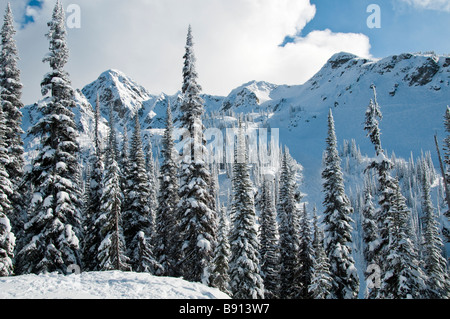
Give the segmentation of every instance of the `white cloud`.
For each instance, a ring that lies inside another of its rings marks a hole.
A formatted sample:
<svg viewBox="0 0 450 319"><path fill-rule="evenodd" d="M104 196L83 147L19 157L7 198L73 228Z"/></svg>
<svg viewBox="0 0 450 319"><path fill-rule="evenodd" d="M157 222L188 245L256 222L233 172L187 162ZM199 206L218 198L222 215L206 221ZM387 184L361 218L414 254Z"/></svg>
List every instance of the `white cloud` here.
<svg viewBox="0 0 450 319"><path fill-rule="evenodd" d="M130 1L116 0L66 0L63 5L78 4L81 9L81 29L68 29L68 38L71 55L67 69L71 75L74 87L79 88L96 79L100 73L110 68L119 69L133 78L153 93L165 92L172 94L181 88L181 75L187 26L191 24L193 28L199 80L205 93L221 95L226 95L234 88L250 80L263 80L279 84L301 84L315 74L332 54L341 51L351 52L365 57L369 56L370 44L368 38L362 34L334 33L329 30L315 31L304 37L299 37L284 47L279 46L287 35L294 36L316 15L316 8L307 0L137 0ZM44 36L47 31L46 23L50 17L55 0L46 0L40 13L33 13L36 23L28 25L17 34L20 53L25 102L30 103L38 98L40 90L39 83L49 67L41 62L48 49L48 43Z"/></svg>
<svg viewBox="0 0 450 319"><path fill-rule="evenodd" d="M433 10L443 11L450 12L450 0L398 0L409 5L419 8Z"/></svg>

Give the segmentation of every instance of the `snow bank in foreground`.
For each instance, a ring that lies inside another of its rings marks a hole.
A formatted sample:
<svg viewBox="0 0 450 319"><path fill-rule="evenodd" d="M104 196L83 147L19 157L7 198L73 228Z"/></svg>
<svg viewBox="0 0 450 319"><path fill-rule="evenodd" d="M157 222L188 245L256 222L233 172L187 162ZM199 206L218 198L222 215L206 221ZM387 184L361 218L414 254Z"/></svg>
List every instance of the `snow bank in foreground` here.
<svg viewBox="0 0 450 319"><path fill-rule="evenodd" d="M54 273L45 275L29 275L0 278L0 299L115 299L230 299L227 295L216 289L210 288L201 284L188 282L177 278L157 277L144 273L112 271L108 272L86 272L79 275L74 275L65 276Z"/></svg>

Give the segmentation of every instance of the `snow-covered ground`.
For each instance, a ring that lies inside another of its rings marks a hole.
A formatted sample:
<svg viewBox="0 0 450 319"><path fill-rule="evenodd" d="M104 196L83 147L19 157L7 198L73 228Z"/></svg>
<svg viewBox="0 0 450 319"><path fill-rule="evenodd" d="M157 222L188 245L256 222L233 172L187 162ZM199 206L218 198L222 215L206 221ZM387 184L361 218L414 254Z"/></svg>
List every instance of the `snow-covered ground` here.
<svg viewBox="0 0 450 319"><path fill-rule="evenodd" d="M217 290L198 283L192 283L177 278L157 277L144 273L111 271L107 272L87 272L65 276L54 273L43 275L28 275L0 278L0 299L230 299L227 295Z"/></svg>

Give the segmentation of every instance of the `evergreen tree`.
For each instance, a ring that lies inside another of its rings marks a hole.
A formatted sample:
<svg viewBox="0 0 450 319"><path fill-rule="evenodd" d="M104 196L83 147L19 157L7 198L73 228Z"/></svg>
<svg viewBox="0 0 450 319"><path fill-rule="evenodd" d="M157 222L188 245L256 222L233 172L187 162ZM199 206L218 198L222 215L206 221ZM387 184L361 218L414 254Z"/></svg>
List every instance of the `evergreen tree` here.
<svg viewBox="0 0 450 319"><path fill-rule="evenodd" d="M299 278L301 285L301 289L298 298L303 299L308 299L312 298L312 294L309 291L309 286L311 285L312 281L314 266L314 254L312 233L310 224L310 220L308 216L306 208L306 204L304 204L300 221L300 235L299 258L300 263L299 274Z"/></svg>
<svg viewBox="0 0 450 319"><path fill-rule="evenodd" d="M232 185L233 189L232 221L233 225L230 237L231 250L232 256L230 262L230 288L233 298L238 299L264 299L264 287L260 272L260 268L259 241L256 226L256 217L252 184L249 171L247 154L244 135L242 126L240 124L236 156L234 165Z"/></svg>
<svg viewBox="0 0 450 319"><path fill-rule="evenodd" d="M280 298L285 299L295 298L300 294L301 284L298 277L300 265L299 255L300 239L300 226L298 202L298 198L296 198L296 191L298 187L296 180L297 172L293 165L293 160L290 155L288 149L286 148L282 157L278 204L277 209L280 222L279 230L280 240L281 267L280 272L281 281Z"/></svg>
<svg viewBox="0 0 450 319"><path fill-rule="evenodd" d="M25 217L22 216L25 209L24 200L24 188L20 187L23 177L24 158L23 157L24 151L22 137L23 131L21 127L22 118L22 114L20 110L23 106L21 99L23 86L20 81L20 71L17 65L19 59L18 52L14 38L16 32L14 28L14 21L10 5L8 2L1 32L0 71L0 103L4 113L6 129L4 139L5 146L8 151L10 161L5 163L5 167L11 181L14 193L10 195L10 200L14 209L9 216L13 230L18 233L22 232Z"/></svg>
<svg viewBox="0 0 450 319"><path fill-rule="evenodd" d="M162 148L163 163L160 169L160 188L158 198L159 205L157 210L156 219L156 231L157 237L155 246L157 259L164 269L163 275L176 277L180 274L178 264L181 255L181 243L179 225L177 214L177 205L179 200L178 193L178 176L177 178L178 167L176 161L176 152L173 137L173 126L170 102L167 107L167 113L166 128L161 142Z"/></svg>
<svg viewBox="0 0 450 319"><path fill-rule="evenodd" d="M367 135L375 146L376 156L375 160L371 162L367 169L368 170L373 169L377 172L379 189L378 188L379 197L378 201L379 207L375 212L377 219L377 225L379 233L378 259L379 265L384 272L385 266L384 264L387 259L387 255L389 252L389 212L393 204L393 195L396 193L398 185L391 176L391 172L394 167L393 162L386 156L381 144L379 124L378 118L379 119L383 118L376 97L376 90L375 86L372 86L375 98L371 102L366 113L366 123L365 130L367 131Z"/></svg>
<svg viewBox="0 0 450 319"><path fill-rule="evenodd" d="M334 297L338 299L353 299L357 297L359 288L359 281L354 261L351 255L352 253L351 245L352 241L351 234L353 221L350 216L353 212L350 202L345 192L343 175L341 169L341 160L338 153L334 122L332 112L330 109L328 120L328 136L326 140L327 144L324 167L322 174L324 181L323 187L325 196L324 204L325 210L324 214L325 232L325 247L327 255L330 261L331 271L334 281L332 292Z"/></svg>
<svg viewBox="0 0 450 319"><path fill-rule="evenodd" d="M263 277L265 290L265 299L275 299L279 298L280 292L280 258L279 235L277 219L277 214L275 206L275 201L273 187L273 183L267 179L263 181L261 201L261 219L260 238L261 248L260 252L261 258L261 272Z"/></svg>
<svg viewBox="0 0 450 319"><path fill-rule="evenodd" d="M98 249L97 259L99 263L99 270L105 271L112 270L117 270L126 271L131 270L129 263L129 259L125 254L125 242L123 234L121 212L123 197L120 182L120 170L116 158L116 137L114 125L114 120L112 112L112 107L110 107L110 115L108 147L106 151L106 162L104 175L102 185L103 185L100 210L101 214L96 223L100 229L100 233L102 237L102 241Z"/></svg>
<svg viewBox="0 0 450 319"><path fill-rule="evenodd" d="M389 253L387 254L384 272L378 296L378 298L391 299L417 299L422 297L425 289L424 275L419 265L417 249L412 239L413 235L411 229L410 211L405 203L405 199L401 193L398 184L392 197L393 201L389 214Z"/></svg>
<svg viewBox="0 0 450 319"><path fill-rule="evenodd" d="M42 60L50 63L51 71L46 74L41 84L42 93L45 98L39 105L42 117L32 129L30 133L41 137L41 150L33 162L31 177L31 183L34 190L33 198L29 210L28 221L25 225L27 245L19 252L19 273L40 273L57 271L65 274L68 265L75 264L80 265L79 247L81 195L78 181L76 177L79 171L78 157L79 147L77 140L77 130L72 109L75 105L73 90L70 85L69 74L63 69L68 59L68 50L66 40L65 13L59 0L53 11L52 21L48 23L50 30L47 36L50 43L50 53Z"/></svg>
<svg viewBox="0 0 450 319"><path fill-rule="evenodd" d="M446 183L447 187L444 187L446 193L450 187L450 106L447 106L446 113L444 118L445 130L447 134L447 135L444 141L444 148L445 152L444 157L444 161L446 165L446 170L444 178L444 183ZM445 232L446 242L450 243L450 228L444 226L445 228ZM447 209L449 209L445 214L445 215L450 222L450 207ZM448 193L445 197L449 197Z"/></svg>
<svg viewBox="0 0 450 319"><path fill-rule="evenodd" d="M149 186L148 190L149 194L148 203L150 211L149 210L150 227L149 231L151 234L155 234L156 230L155 231L156 223L156 212L158 204L157 195L158 184L157 181L157 171L155 167L155 163L153 155L153 147L151 142L151 138L149 138L148 143L144 148L146 168Z"/></svg>
<svg viewBox="0 0 450 319"><path fill-rule="evenodd" d="M425 266L424 268L427 279L427 283L428 297L432 299L443 299L450 298L450 284L447 271L447 262L442 255L444 245L439 233L439 224L437 220L435 210L432 204L430 192L430 181L428 168L424 162L422 165L422 182L423 196L422 207L424 215L423 245L423 257Z"/></svg>
<svg viewBox="0 0 450 319"><path fill-rule="evenodd" d="M220 211L220 215L218 233L218 242L216 247L215 256L213 262L214 267L212 273L212 286L216 288L229 295L231 295L229 281L230 283L229 270L229 261L231 256L231 252L230 247L228 236L229 236L229 222L228 217L227 210L225 206L223 206Z"/></svg>
<svg viewBox="0 0 450 319"><path fill-rule="evenodd" d="M323 231L320 230L318 226L317 216L314 213L314 242L313 246L315 258L314 259L313 269L311 281L311 284L308 289L310 294L313 299L331 299L333 295L332 293L333 281L330 270L330 264L323 245L323 238L324 236Z"/></svg>
<svg viewBox="0 0 450 319"><path fill-rule="evenodd" d="M380 242L378 229L377 222L376 211L374 206L373 199L371 192L371 188L366 174L364 194L364 205L362 211L362 226L364 247L363 253L365 262L367 267L371 265L379 265L379 246ZM365 295L370 298L376 297L376 292L367 290ZM373 274L366 272L366 279Z"/></svg>
<svg viewBox="0 0 450 319"><path fill-rule="evenodd" d="M13 230L19 233L23 228L24 221L23 212L25 210L24 203L24 187L19 187L22 182L23 174L24 160L23 156L24 152L22 138L23 131L21 127L22 121L22 114L19 110L24 106L21 101L23 84L20 81L20 71L17 66L19 58L16 43L14 39L16 32L14 28L14 21L10 4L8 3L1 32L0 71L0 101L5 117L6 130L4 139L10 160L6 165L6 171L8 174L14 190L10 196L10 200L13 207L10 217Z"/></svg>
<svg viewBox="0 0 450 319"><path fill-rule="evenodd" d="M13 192L13 186L10 180L5 166L10 161L7 150L5 140L6 127L5 123L4 114L0 106L0 277L13 275L13 265L12 260L14 256L15 238L11 228L10 220L8 216L12 211L12 207L9 199Z"/></svg>
<svg viewBox="0 0 450 319"><path fill-rule="evenodd" d="M371 86L374 92L374 99L371 99L368 107L366 112L365 130L367 131L367 135L370 139L372 143L375 147L377 157L384 152L381 145L381 133L379 127L379 122L382 118L382 114L378 105L376 93L376 89L374 85Z"/></svg>
<svg viewBox="0 0 450 319"><path fill-rule="evenodd" d="M158 270L159 266L155 260L150 238L155 235L150 231L154 230L154 227L149 200L150 196L150 188L143 149L139 119L138 114L135 117L135 126L130 153L132 166L131 165L130 174L128 196L129 203L127 209L123 214L123 226L125 239L129 256L131 257L131 265L133 270L152 270L153 275Z"/></svg>
<svg viewBox="0 0 450 319"><path fill-rule="evenodd" d="M122 147L118 156L118 163L121 174L120 179L121 183L121 187L124 198L122 206L122 211L125 212L129 209L132 199L130 199L128 195L131 190L132 185L131 184L131 170L132 162L130 159L130 147L129 143L127 127L125 125L123 132Z"/></svg>
<svg viewBox="0 0 450 319"><path fill-rule="evenodd" d="M102 181L104 169L104 165L99 134L100 108L99 98L97 97L95 113L94 141L94 152L91 156L89 165L91 167L89 176L87 192L87 204L86 215L84 221L84 226L85 234L83 248L83 264L86 271L94 271L98 270L98 265L97 258L98 248L102 240L101 238L99 225L96 222L100 216L101 211L100 207L102 194Z"/></svg>
<svg viewBox="0 0 450 319"><path fill-rule="evenodd" d="M197 82L197 74L195 68L196 59L193 50L193 40L191 28L189 27L186 46L186 52L184 56L183 83L182 91L183 97L181 107L181 127L185 129L186 133L182 140L185 146L183 156L180 169L180 182L178 212L180 219L180 230L183 242L182 249L182 259L179 264L184 278L189 281L209 283L210 269L216 242L217 222L217 213L211 209L214 200L208 189L210 182L210 174L206 161L207 157L206 142L203 132L204 128L201 117L204 111L203 101L200 96L201 87Z"/></svg>

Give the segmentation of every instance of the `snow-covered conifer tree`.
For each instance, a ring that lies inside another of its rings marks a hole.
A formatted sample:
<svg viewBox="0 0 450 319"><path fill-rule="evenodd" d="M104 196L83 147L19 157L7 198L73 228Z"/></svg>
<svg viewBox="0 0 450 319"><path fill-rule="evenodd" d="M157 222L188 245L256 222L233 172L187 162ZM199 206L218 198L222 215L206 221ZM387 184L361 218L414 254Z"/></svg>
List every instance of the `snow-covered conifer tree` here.
<svg viewBox="0 0 450 319"><path fill-rule="evenodd" d="M15 241L15 237L12 231L9 217L8 216L12 211L12 207L9 199L13 192L13 186L10 180L5 166L11 160L8 156L8 152L5 141L6 128L4 114L0 106L0 277L13 275L13 265L12 260L14 256Z"/></svg>
<svg viewBox="0 0 450 319"><path fill-rule="evenodd" d="M422 207L424 214L423 220L424 224L422 250L425 273L427 277L427 297L433 299L443 299L450 298L450 287L449 276L447 272L447 260L442 256L443 246L443 242L440 236L439 224L437 218L436 213L431 200L430 189L430 176L427 165L423 162L422 167L422 184L423 196Z"/></svg>
<svg viewBox="0 0 450 319"><path fill-rule="evenodd" d="M41 136L41 147L39 153L33 162L31 180L34 194L29 210L28 221L25 226L27 244L18 254L19 261L18 265L19 273L39 273L56 271L65 273L69 265L74 264L80 265L79 247L81 196L77 178L79 170L78 156L79 152L79 146L77 140L77 129L72 108L75 107L74 94L70 84L69 76L64 67L68 60L68 49L66 41L65 13L60 1L57 2L53 12L52 21L48 23L50 31L47 35L50 43L50 51L42 61L49 62L51 71L46 74L41 84L41 90L44 97L39 106L42 116L31 130L31 134Z"/></svg>
<svg viewBox="0 0 450 319"><path fill-rule="evenodd" d="M231 253L230 266L230 288L233 298L238 299L264 299L264 286L260 271L259 240L256 225L256 218L253 189L247 162L248 160L243 129L240 124L232 184L233 190L233 202L231 214L232 222L232 228L230 236Z"/></svg>
<svg viewBox="0 0 450 319"><path fill-rule="evenodd" d="M338 299L353 299L357 297L359 289L359 280L353 258L351 245L352 241L352 225L353 221L351 217L353 210L345 191L343 175L341 169L341 160L338 153L334 122L331 109L328 118L328 136L326 140L327 146L325 154L324 169L322 173L322 177L324 181L323 188L325 198L323 203L325 208L324 214L325 234L325 249L331 265L330 270L334 279L332 291L334 297Z"/></svg>
<svg viewBox="0 0 450 319"><path fill-rule="evenodd" d="M159 204L156 215L156 234L155 253L158 261L164 269L163 274L167 276L176 276L180 274L178 264L181 254L181 248L179 224L177 216L177 205L179 200L178 193L178 167L176 161L176 153L173 134L173 123L170 103L167 104L167 111L166 128L161 142L162 146L161 152L163 157L163 162L160 169L160 188L158 196L158 200Z"/></svg>
<svg viewBox="0 0 450 319"><path fill-rule="evenodd" d="M374 169L378 175L378 183L379 187L378 191L379 195L378 202L379 207L375 212L377 220L379 234L378 261L383 272L384 268L384 263L389 252L389 212L393 203L393 195L396 191L396 187L398 187L391 175L391 172L394 167L393 162L386 156L381 144L379 121L382 117L381 111L376 98L376 90L375 86L371 86L374 92L374 100L371 100L366 113L366 123L365 128L367 134L375 148L376 156L375 160L368 166L367 170Z"/></svg>
<svg viewBox="0 0 450 319"><path fill-rule="evenodd" d="M275 205L275 201L273 181L269 180L267 176L263 183L260 206L261 206L260 238L261 250L260 248L261 264L261 272L264 281L265 295L265 299L275 299L279 298L280 292L280 265L281 259L279 241L279 235L277 217L277 213Z"/></svg>
<svg viewBox="0 0 450 319"><path fill-rule="evenodd" d="M365 261L366 267L373 265L379 265L379 248L380 242L378 229L376 212L371 191L370 183L368 178L366 174L364 194L364 204L362 211L362 226L364 247L363 253ZM370 290L367 287L366 296L368 298L373 298L376 294L376 290ZM366 273L366 279L373 274L371 273ZM378 286L373 288L379 288Z"/></svg>
<svg viewBox="0 0 450 319"><path fill-rule="evenodd" d="M22 233L25 218L22 215L25 209L23 187L19 187L22 182L23 174L24 160L23 156L24 152L22 138L23 131L21 127L22 118L22 114L20 110L23 106L21 100L23 84L20 81L20 71L17 64L19 59L17 47L14 38L16 32L14 26L14 21L10 5L8 2L4 18L4 23L0 33L1 37L0 66L0 102L4 113L6 129L4 141L10 160L5 166L13 187L13 194L10 195L10 199L13 209L9 217L13 231Z"/></svg>
<svg viewBox="0 0 450 319"><path fill-rule="evenodd" d="M332 290L333 284L333 280L331 276L330 267L329 261L324 248L323 243L323 239L324 235L322 230L319 229L317 217L314 213L314 243L313 245L315 258L314 259L314 263L311 281L311 284L308 289L310 294L313 299L331 299L333 296Z"/></svg>
<svg viewBox="0 0 450 319"><path fill-rule="evenodd" d="M151 239L155 235L150 231L154 230L154 221L152 217L150 205L149 201L150 197L150 188L143 149L140 124L138 114L135 117L135 127L130 152L130 160L131 164L128 185L128 207L123 213L123 228L128 254L131 258L130 262L133 270L149 270L156 271L159 267L154 257L154 252L151 243Z"/></svg>
<svg viewBox="0 0 450 319"><path fill-rule="evenodd" d="M280 222L279 228L280 240L281 268L280 273L281 281L280 298L285 299L295 298L300 294L301 284L299 281L299 272L300 264L299 260L300 234L300 220L298 202L298 198L296 198L296 193L298 186L296 180L297 172L293 165L293 160L289 153L288 149L286 148L282 157L280 178L279 183L279 195L278 199L277 210Z"/></svg>
<svg viewBox="0 0 450 319"><path fill-rule="evenodd" d="M101 238L99 225L95 223L100 216L101 211L100 207L101 203L102 189L102 181L104 169L103 155L101 148L101 143L99 133L100 109L100 103L97 95L95 114L94 141L94 152L91 156L90 161L90 171L88 183L89 187L87 190L88 194L87 199L88 199L87 204L86 215L84 219L84 226L85 234L83 246L83 261L84 269L88 271L94 271L98 270L98 263L97 259L98 249L102 240Z"/></svg>
<svg viewBox="0 0 450 319"><path fill-rule="evenodd" d="M418 299L423 297L425 292L425 276L420 267L417 249L413 240L413 235L411 229L411 212L405 203L405 197L401 194L397 179L396 182L395 192L392 197L392 205L389 212L389 241L388 252L386 258L384 271L381 282L381 287L378 292L378 298L387 299Z"/></svg>
<svg viewBox="0 0 450 319"><path fill-rule="evenodd" d="M217 212L211 209L214 199L211 195L208 188L210 184L210 173L208 169L207 158L206 141L203 132L204 128L201 117L204 111L203 101L200 95L201 88L197 81L198 76L195 67L196 60L193 50L193 40L191 27L189 27L184 58L183 79L181 113L181 128L186 129L186 133L182 140L185 145L183 157L181 161L180 174L180 182L178 212L180 219L180 231L183 243L182 248L182 259L179 265L185 280L209 284L210 271L217 234Z"/></svg>
<svg viewBox="0 0 450 319"><path fill-rule="evenodd" d="M300 265L299 272L299 280L301 284L301 289L298 298L303 299L308 299L312 298L312 294L309 291L309 287L312 282L313 271L314 265L314 254L312 233L310 220L307 213L306 204L303 205L303 210L301 210L300 223L300 235L299 258Z"/></svg>
<svg viewBox="0 0 450 319"><path fill-rule="evenodd" d="M102 193L100 210L101 214L96 223L100 229L100 233L102 237L102 241L98 249L97 259L99 263L99 270L105 271L110 270L119 270L124 271L131 270L129 263L129 258L125 254L125 243L122 226L122 205L123 197L120 180L120 171L118 163L116 159L117 154L116 151L116 137L114 125L114 120L112 112L112 107L110 107L109 138L106 153L106 158L105 169L102 184L103 188Z"/></svg>
<svg viewBox="0 0 450 319"><path fill-rule="evenodd" d="M231 255L229 240L229 222L227 210L226 206L222 206L220 213L217 244L213 264L212 279L211 283L213 287L217 288L226 294L231 295L230 288L229 266L229 262Z"/></svg>

